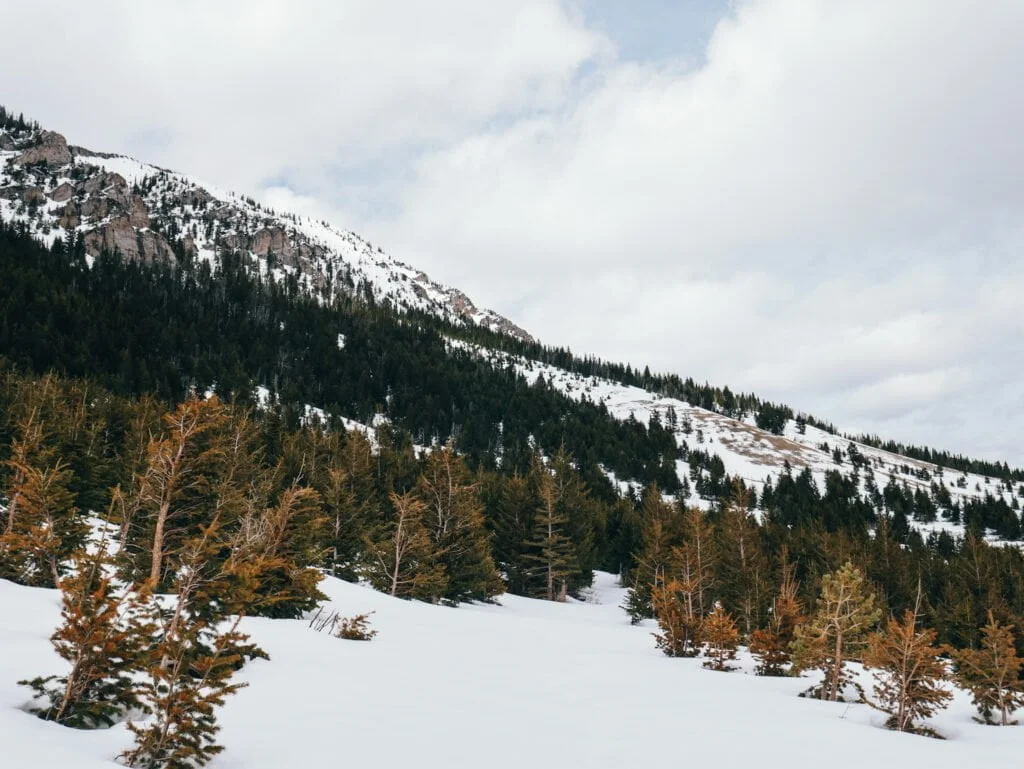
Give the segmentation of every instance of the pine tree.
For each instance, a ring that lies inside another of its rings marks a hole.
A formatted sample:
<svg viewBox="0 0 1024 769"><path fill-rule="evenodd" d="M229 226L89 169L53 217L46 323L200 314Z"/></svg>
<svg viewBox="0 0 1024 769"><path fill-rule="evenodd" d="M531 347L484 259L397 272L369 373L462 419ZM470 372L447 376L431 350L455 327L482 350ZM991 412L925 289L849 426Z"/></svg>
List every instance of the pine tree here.
<svg viewBox="0 0 1024 769"><path fill-rule="evenodd" d="M946 677L946 666L938 656L943 650L935 645L936 631L928 629L917 630L915 613L908 609L901 620L890 617L884 632L870 634L864 659L865 666L873 669L876 682L874 692L879 707L890 716L886 726L897 731L932 733L915 723L920 719L931 717L938 710L944 708L953 695L941 685Z"/></svg>
<svg viewBox="0 0 1024 769"><path fill-rule="evenodd" d="M410 493L400 495L393 492L390 496L391 517L368 533L366 542L367 560L366 569L368 578L375 588L393 596L438 601L446 592L447 578L443 564L439 560L433 539L424 522L425 505Z"/></svg>
<svg viewBox="0 0 1024 769"><path fill-rule="evenodd" d="M63 621L51 638L55 652L71 666L66 674L24 681L46 704L32 710L42 718L76 728L90 729L111 726L129 710L142 707L132 675L141 668L153 629L141 619L133 595L115 587L107 573L112 566L104 551L105 542L100 547L92 556L80 552L75 559L75 572L60 581Z"/></svg>
<svg viewBox="0 0 1024 769"><path fill-rule="evenodd" d="M222 612L210 611L229 588L228 576L215 558L223 543L216 518L183 544L175 584L175 601L167 608L152 594L148 579L140 589L140 600L148 609L148 617L155 627L154 642L149 650L146 674L139 684L139 698L151 718L142 723L129 722L128 728L135 736L135 746L121 754L127 766L143 769L193 769L204 766L224 748L215 741L218 730L217 711L229 696L247 684L231 681L249 647L246 636L237 630L243 614L228 619Z"/></svg>
<svg viewBox="0 0 1024 769"><path fill-rule="evenodd" d="M676 579L671 579L665 584L659 584L651 587L651 600L655 616L661 632L654 634L657 647L670 657L694 657L699 653L701 628L703 618L693 610L693 605L690 594L685 594L682 586Z"/></svg>
<svg viewBox="0 0 1024 769"><path fill-rule="evenodd" d="M416 491L424 507L425 520L434 540L436 550L447 577L444 598L453 603L469 600L486 600L502 592L503 586L490 552L489 535L484 524L483 507L478 498L476 485L471 482L464 460L455 453L454 447L450 444L431 453L426 462L426 467L417 484Z"/></svg>
<svg viewBox="0 0 1024 769"><path fill-rule="evenodd" d="M565 533L569 518L558 511L557 492L553 476L541 467L538 475L538 488L539 504L535 517L534 530L530 540L527 558L533 565L530 572L534 595L550 601L565 601L570 578L578 569L573 542Z"/></svg>
<svg viewBox="0 0 1024 769"><path fill-rule="evenodd" d="M736 651L739 641L739 631L733 618L725 611L720 602L716 602L712 611L703 622L701 636L705 646L705 654L707 658L703 667L719 671L725 671L733 669L727 662L736 658Z"/></svg>
<svg viewBox="0 0 1024 769"><path fill-rule="evenodd" d="M982 722L989 724L1008 725L1017 722L1010 720L1014 711L1024 706L1024 684L1019 677L1024 661L1016 652L1013 626L1000 624L989 610L987 623L982 629L982 640L980 649L965 649L953 651L956 682L971 693ZM998 721L992 716L997 713Z"/></svg>
<svg viewBox="0 0 1024 769"><path fill-rule="evenodd" d="M794 666L797 670L820 669L824 677L822 683L810 691L822 700L837 701L847 680L845 664L850 659L855 659L863 645L869 631L877 622L881 614L873 593L868 592L863 573L848 561L841 569L823 578L821 592L814 614L807 623L797 628L792 650Z"/></svg>
<svg viewBox="0 0 1024 769"><path fill-rule="evenodd" d="M795 630L804 620L798 595L799 585L793 577L794 567L787 563L783 568L782 582L770 614L767 627L755 630L752 634L749 647L751 654L759 661L756 669L757 675L770 676L782 676L788 674L788 666L791 660L790 648L795 636Z"/></svg>

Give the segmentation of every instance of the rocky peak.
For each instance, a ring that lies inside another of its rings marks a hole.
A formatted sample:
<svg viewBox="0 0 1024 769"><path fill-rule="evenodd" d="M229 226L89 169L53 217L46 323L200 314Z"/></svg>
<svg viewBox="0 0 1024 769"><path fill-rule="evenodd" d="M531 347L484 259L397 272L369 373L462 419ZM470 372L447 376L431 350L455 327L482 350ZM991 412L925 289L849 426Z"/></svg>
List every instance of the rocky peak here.
<svg viewBox="0 0 1024 769"><path fill-rule="evenodd" d="M491 311L478 309L463 292L437 283L350 232L339 231L322 222L268 210L251 199L208 189L187 177L125 157L69 145L61 134L34 128L0 131L0 218L21 221L45 238L74 234L80 237L88 255L97 256L102 250L119 251L126 259L174 261L176 252L212 261L222 249L244 252L278 278L289 274L326 302L339 293L370 292L379 301L489 328L532 342L531 336L507 319Z"/></svg>

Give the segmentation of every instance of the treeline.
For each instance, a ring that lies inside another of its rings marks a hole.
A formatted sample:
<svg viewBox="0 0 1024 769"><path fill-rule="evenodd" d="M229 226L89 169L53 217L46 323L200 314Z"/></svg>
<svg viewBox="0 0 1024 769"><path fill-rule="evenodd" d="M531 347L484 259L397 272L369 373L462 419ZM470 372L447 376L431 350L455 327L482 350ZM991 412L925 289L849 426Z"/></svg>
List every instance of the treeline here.
<svg viewBox="0 0 1024 769"><path fill-rule="evenodd" d="M862 435L858 436L846 436L851 440L899 455L937 465L942 467L1010 482L1017 483L1024 481L1024 470L1010 468L1007 463L973 459L949 452L882 439L874 435Z"/></svg>
<svg viewBox="0 0 1024 769"><path fill-rule="evenodd" d="M294 274L282 281L262 276L251 258L225 252L214 265L193 262L179 247L177 265L131 263L104 253L89 267L80 241L44 248L19 227L0 226L0 354L23 370L90 378L120 395L151 394L178 403L192 390L215 390L222 398L252 404L256 384L273 392L289 427L296 428L308 404L370 424L380 414L406 429L418 444L452 441L473 467L528 470L535 446L550 456L564 445L595 493L610 501L615 494L600 467L640 483L657 482L672 492L680 487L674 466L680 452L669 430L613 419L602 404L574 401L541 382L529 382L511 368L496 366L467 351L452 349L445 336L461 330L430 317L396 313L388 307L373 305L372 296L340 296L329 305L307 294Z"/></svg>
<svg viewBox="0 0 1024 769"><path fill-rule="evenodd" d="M977 646L989 610L1002 622L1024 628L1024 558L1018 548L989 545L974 526L961 538L945 532L925 535L909 527L900 531L889 513L874 514L864 502L856 500L837 472L824 493L816 489L807 474L785 474L763 497L764 511L759 516L749 510L749 500L741 488L729 499L707 511L667 503L653 487L647 490L628 524L636 543L624 580L632 587L628 610L635 620L655 615L652 590L673 580L688 586L686 602L696 621L702 621L718 601L737 621L744 638L751 639L756 631L770 628L776 614L773 608L787 578L799 586L794 594L804 606L811 606L821 590L823 578L849 561L859 567L875 587L881 608L897 616L913 609L923 624L936 630L939 640L956 648Z"/></svg>

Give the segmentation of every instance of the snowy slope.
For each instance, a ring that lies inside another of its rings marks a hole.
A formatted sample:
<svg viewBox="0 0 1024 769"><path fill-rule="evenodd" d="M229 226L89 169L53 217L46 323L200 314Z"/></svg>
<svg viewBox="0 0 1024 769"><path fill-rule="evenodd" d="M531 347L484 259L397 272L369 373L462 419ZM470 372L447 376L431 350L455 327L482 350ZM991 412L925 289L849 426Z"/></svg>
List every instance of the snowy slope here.
<svg viewBox="0 0 1024 769"><path fill-rule="evenodd" d="M104 241L109 248L116 244L128 258L172 258L169 247L176 241L197 259L212 260L219 247L247 251L264 272L298 274L300 282L326 299L336 292L371 292L378 301L387 300L399 308L420 310L457 322L470 322L529 340L530 336L509 320L492 311L477 308L461 291L438 283L352 233L309 218L269 210L250 199L186 176L120 155L100 154L68 145L61 136L40 131L16 134L0 132L0 152L0 220L23 222L47 244L73 230L78 235L93 235L86 248L95 256ZM52 137L52 162L24 165L25 156L43 135Z"/></svg>
<svg viewBox="0 0 1024 769"><path fill-rule="evenodd" d="M741 478L759 492L766 480L777 478L787 461L795 473L808 467L819 486L823 489L826 472L835 468L849 474L852 465L836 466L831 451L837 448L847 456L851 446L869 460L876 485L881 489L892 479L913 489L921 488L927 493L932 482L945 484L953 501L981 497L986 494L1012 502L1021 489L1006 490L997 480L973 474L950 470L859 443L810 426L801 435L792 419L780 436L756 427L753 418L736 419L636 387L597 377L582 376L547 364L449 339L451 347L471 350L501 366L510 366L532 382L543 376L549 385L573 399L603 403L613 417L622 420L633 418L646 425L656 413L662 425L668 426L670 410L676 417L676 440L679 445L704 450L721 458L729 475ZM959 530L958 526L942 521L913 524L924 530ZM683 479L689 472L689 465L681 460L677 465L678 476ZM926 471L928 480L913 473L920 470ZM689 501L694 504L704 504L694 495ZM629 479L615 479L625 488Z"/></svg>
<svg viewBox="0 0 1024 769"><path fill-rule="evenodd" d="M611 575L599 574L591 602L559 604L508 596L497 606L465 606L455 609L397 600L356 585L328 579L325 586L333 607L349 615L370 610L380 635L371 643L347 642L313 632L304 621L250 620L244 625L272 659L250 663L240 675L250 685L230 700L222 715L224 753L211 763L213 769L276 769L330 766L521 769L525 766L594 769L655 766L773 767L854 769L912 765L940 769L1016 766L1024 746L1024 728L994 728L974 724L969 699L960 692L950 709L931 721L947 741L893 733L879 728L884 716L866 706L823 703L796 697L810 680L758 678L742 670L725 674L701 669L699 660L668 659L655 649L649 627L631 627L618 605L624 596ZM19 710L27 699L14 680L61 669L46 639L59 615L57 592L0 583L0 733L5 769L114 769L112 758L132 741L123 725L100 731L77 731L43 722Z"/></svg>

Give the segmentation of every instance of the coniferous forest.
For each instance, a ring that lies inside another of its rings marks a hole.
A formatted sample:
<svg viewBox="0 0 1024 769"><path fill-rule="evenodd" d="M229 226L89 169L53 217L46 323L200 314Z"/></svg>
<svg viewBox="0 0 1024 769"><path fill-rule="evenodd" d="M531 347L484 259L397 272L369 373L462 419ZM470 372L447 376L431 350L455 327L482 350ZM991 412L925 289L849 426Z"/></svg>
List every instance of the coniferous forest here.
<svg viewBox="0 0 1024 769"><path fill-rule="evenodd" d="M809 470L787 469L757 495L729 475L712 451L682 449L663 425L613 420L603 405L575 399L449 343L458 340L649 386L723 412L753 410L762 429L779 432L793 410L671 377L657 377L386 306L358 291L329 305L300 288L298 280L266 278L247 257L225 251L214 265L179 253L177 264L132 262L107 252L90 261L79 241L42 246L17 226L0 225L0 533L0 577L25 585L61 589L64 612L53 646L71 666L65 677L27 679L42 718L93 729L140 709L152 715L122 759L131 767L200 766L218 753L216 711L237 688L232 673L264 651L237 629L241 617L299 618L317 610L323 574L363 581L395 597L447 604L496 600L504 592L557 601L581 594L597 569L616 573L630 589L625 610L634 621L657 620L657 646L670 656L704 655L709 669L728 670L739 643L749 646L765 676L820 669L823 681L807 694L833 700L849 697L846 661L863 661L880 672L878 698L895 729L910 731L942 703L943 654L985 719L1006 724L1022 699L1019 675L1024 623L1024 557L1018 547L989 544L986 529L1006 540L1021 539L1020 511L993 497L960 504L893 483L861 493L858 457L830 472L820 489ZM919 533L911 524L941 516L963 525L963 535ZM696 508L671 499L692 482L705 505ZM1021 476L1005 466L972 464L1008 484ZM620 494L605 471L636 481L643 492ZM342 415L377 429L346 428ZM675 473L679 459L689 461L689 478ZM968 469L968 460L949 458L951 469ZM909 678L904 661L921 660Z"/></svg>

